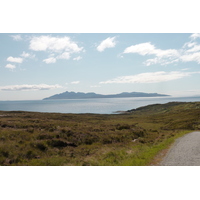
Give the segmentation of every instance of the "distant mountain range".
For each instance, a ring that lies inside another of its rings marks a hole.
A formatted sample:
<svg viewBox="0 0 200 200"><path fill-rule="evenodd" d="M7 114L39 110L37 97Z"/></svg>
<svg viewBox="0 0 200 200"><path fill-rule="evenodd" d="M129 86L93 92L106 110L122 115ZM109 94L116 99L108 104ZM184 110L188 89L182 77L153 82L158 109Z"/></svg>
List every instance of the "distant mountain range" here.
<svg viewBox="0 0 200 200"><path fill-rule="evenodd" d="M132 93L125 92L118 94L105 95L93 93L71 92L66 91L66 92L58 94L56 94L52 96L45 98L43 100L60 99L81 99L98 98L118 98L135 97L154 97L165 96L169 96L169 95L154 93L150 93L134 92L130 92Z"/></svg>

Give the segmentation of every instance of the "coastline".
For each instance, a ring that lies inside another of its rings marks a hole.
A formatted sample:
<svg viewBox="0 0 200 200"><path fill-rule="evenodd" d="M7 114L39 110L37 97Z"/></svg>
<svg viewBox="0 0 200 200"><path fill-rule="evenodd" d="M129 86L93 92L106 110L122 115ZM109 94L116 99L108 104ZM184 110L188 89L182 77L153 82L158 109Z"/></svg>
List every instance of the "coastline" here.
<svg viewBox="0 0 200 200"><path fill-rule="evenodd" d="M37 112L60 113L84 113L107 114L114 114L124 112L144 106L155 104L161 104L176 101L185 102L189 102L200 101L200 97L162 97L137 97L133 98L111 98L89 99L78 99L72 100L74 99L60 100L36 100L14 101L0 101L0 110L5 111L24 111Z"/></svg>

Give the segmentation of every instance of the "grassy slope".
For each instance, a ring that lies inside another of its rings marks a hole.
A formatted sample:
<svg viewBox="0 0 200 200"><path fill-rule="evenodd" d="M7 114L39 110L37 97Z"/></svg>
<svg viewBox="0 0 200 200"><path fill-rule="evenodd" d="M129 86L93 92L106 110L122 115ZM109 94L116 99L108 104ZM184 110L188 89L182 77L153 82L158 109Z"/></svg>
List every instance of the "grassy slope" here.
<svg viewBox="0 0 200 200"><path fill-rule="evenodd" d="M0 112L0 165L74 165L98 165L102 166L107 165L149 165L152 160L159 151L166 148L178 137L192 130L200 129L200 102L184 103L173 102L172 103L152 105L139 108L120 115L75 114L38 113L30 112Z"/></svg>

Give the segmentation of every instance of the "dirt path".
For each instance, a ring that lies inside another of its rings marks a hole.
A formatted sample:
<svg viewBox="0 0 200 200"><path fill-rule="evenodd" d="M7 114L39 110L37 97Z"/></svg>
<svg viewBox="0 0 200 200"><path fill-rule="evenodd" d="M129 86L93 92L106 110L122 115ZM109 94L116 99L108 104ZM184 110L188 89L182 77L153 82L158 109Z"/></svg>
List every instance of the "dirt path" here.
<svg viewBox="0 0 200 200"><path fill-rule="evenodd" d="M200 132L196 132L198 131L187 134L176 140L176 141L167 154L160 163L160 166L200 166Z"/></svg>

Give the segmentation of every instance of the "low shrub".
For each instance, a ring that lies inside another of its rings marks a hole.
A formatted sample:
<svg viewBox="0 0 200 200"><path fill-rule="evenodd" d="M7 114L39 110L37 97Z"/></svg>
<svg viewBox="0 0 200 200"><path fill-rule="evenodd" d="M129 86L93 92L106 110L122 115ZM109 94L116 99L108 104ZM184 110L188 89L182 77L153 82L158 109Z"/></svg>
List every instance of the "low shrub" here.
<svg viewBox="0 0 200 200"><path fill-rule="evenodd" d="M54 147L61 148L69 146L73 147L77 147L78 146L73 143L62 140L56 139L52 139L54 140L48 140L47 143L49 146Z"/></svg>

